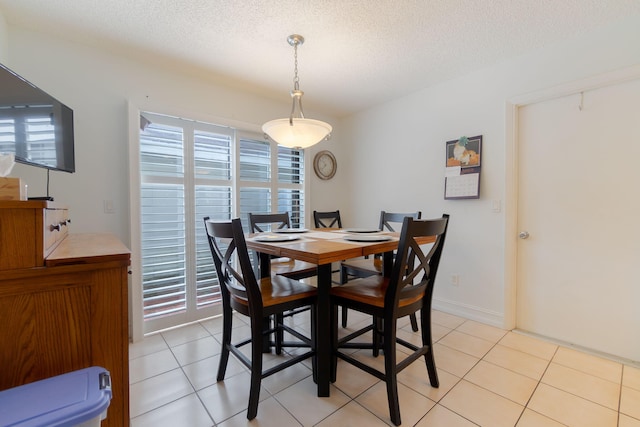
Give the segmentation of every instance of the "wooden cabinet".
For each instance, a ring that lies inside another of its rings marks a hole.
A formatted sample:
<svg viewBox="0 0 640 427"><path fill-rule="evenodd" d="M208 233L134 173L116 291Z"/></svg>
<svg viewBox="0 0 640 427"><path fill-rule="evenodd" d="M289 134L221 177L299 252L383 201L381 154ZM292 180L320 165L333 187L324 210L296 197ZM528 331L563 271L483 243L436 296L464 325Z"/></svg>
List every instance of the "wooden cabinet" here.
<svg viewBox="0 0 640 427"><path fill-rule="evenodd" d="M113 396L103 426L129 426L128 315L128 267L130 263L130 251L114 236L107 234L68 234L66 225L60 230L48 227L68 220L68 210L48 202L0 202L0 350L0 390L90 366L102 366L111 372Z"/></svg>
<svg viewBox="0 0 640 427"><path fill-rule="evenodd" d="M50 202L36 201L0 201L0 271L15 269L43 266L46 258L67 235L70 221L67 208L61 205Z"/></svg>

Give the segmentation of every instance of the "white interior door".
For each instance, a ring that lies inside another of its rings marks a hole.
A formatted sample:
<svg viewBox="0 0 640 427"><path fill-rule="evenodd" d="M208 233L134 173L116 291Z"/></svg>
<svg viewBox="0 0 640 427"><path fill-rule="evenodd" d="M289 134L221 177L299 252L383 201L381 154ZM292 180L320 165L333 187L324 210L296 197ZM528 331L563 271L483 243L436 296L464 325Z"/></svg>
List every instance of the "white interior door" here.
<svg viewBox="0 0 640 427"><path fill-rule="evenodd" d="M640 361L640 277L637 270L640 265L640 79L587 92L551 100L520 107L518 118L518 231L530 233L527 239L519 239L517 262L517 328L636 361Z"/></svg>

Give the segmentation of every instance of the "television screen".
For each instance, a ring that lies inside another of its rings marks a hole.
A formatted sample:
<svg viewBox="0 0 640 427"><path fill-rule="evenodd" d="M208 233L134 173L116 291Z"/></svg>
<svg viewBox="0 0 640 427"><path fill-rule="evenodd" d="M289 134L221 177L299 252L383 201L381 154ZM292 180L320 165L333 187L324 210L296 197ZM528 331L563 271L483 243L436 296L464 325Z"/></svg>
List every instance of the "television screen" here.
<svg viewBox="0 0 640 427"><path fill-rule="evenodd" d="M0 64L0 153L8 154L13 153L17 162L71 173L75 171L73 115L73 110Z"/></svg>

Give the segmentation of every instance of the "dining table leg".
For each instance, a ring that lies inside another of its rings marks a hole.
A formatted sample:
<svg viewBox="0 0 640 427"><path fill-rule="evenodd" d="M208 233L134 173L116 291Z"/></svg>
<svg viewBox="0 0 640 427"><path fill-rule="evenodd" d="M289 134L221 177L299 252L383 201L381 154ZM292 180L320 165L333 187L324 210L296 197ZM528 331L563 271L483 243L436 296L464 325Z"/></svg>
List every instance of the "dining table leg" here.
<svg viewBox="0 0 640 427"><path fill-rule="evenodd" d="M332 345L331 334L332 328L331 323L333 320L331 315L329 295L332 281L331 278L331 263L318 265L317 270L317 290L318 288L316 314L317 318L316 325L316 339L317 377L318 397L328 397L330 394L330 373Z"/></svg>
<svg viewBox="0 0 640 427"><path fill-rule="evenodd" d="M388 252L383 253L383 259L382 274L386 277L390 277L392 272L394 259L394 255L392 251Z"/></svg>

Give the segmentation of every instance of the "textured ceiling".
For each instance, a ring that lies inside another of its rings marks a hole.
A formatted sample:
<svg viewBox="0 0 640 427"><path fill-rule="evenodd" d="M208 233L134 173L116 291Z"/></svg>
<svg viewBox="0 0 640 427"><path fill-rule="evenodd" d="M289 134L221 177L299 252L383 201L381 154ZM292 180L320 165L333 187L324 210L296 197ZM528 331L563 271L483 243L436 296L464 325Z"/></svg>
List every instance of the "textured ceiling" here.
<svg viewBox="0 0 640 427"><path fill-rule="evenodd" d="M337 116L349 114L526 52L591 31L632 14L640 14L640 0L266 0L0 0L0 8L8 25L21 25L139 57L142 51L148 60L161 60L166 67L174 66L232 84L242 84L261 94L277 99L288 99L293 77L293 49L285 42L288 34L301 33L307 41L299 49L300 88L305 92L304 105Z"/></svg>

